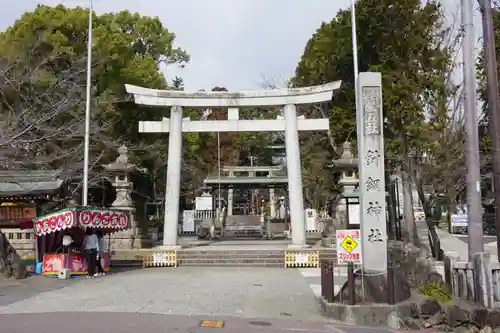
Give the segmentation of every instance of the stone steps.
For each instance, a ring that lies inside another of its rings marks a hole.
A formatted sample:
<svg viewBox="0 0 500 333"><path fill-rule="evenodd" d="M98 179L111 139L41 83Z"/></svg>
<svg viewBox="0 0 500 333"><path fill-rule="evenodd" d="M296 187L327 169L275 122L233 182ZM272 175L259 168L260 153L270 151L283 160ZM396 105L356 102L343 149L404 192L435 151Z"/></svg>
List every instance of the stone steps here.
<svg viewBox="0 0 500 333"><path fill-rule="evenodd" d="M277 250L213 250L211 251L201 250L195 251L178 251L178 261L179 265L187 265L194 266L198 265L202 266L206 265L217 266L259 266L284 267L284 258L283 251Z"/></svg>
<svg viewBox="0 0 500 333"><path fill-rule="evenodd" d="M201 266L224 267L284 267L284 262L254 261L249 262L233 261L185 261L179 260L179 266Z"/></svg>
<svg viewBox="0 0 500 333"><path fill-rule="evenodd" d="M235 266L276 267L284 267L285 263L284 258L284 250L278 249L264 249L260 250L252 249L208 249L204 250L181 250L177 252L179 266ZM112 267L135 267L142 266L142 256L145 251L116 251L112 257ZM320 249L320 259L336 260L336 251L333 249ZM309 249L304 252L314 252L314 249Z"/></svg>

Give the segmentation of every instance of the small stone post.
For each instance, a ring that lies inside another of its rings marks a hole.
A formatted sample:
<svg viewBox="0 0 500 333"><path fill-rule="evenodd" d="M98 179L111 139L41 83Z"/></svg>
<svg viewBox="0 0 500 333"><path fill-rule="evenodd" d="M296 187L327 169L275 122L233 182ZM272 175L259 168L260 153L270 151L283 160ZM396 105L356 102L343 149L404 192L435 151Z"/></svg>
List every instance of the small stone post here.
<svg viewBox="0 0 500 333"><path fill-rule="evenodd" d="M492 265L490 253L485 252L474 253L472 259L472 265L474 274L473 278L474 282L474 291L475 301L481 305L487 308L493 308L494 304L493 283L492 270L491 263Z"/></svg>

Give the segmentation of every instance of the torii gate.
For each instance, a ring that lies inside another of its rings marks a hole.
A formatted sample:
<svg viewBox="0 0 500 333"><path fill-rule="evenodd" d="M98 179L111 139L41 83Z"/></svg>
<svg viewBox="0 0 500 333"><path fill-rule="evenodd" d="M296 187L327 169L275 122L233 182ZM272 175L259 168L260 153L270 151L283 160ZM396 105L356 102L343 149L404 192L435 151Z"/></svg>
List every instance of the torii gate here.
<svg viewBox="0 0 500 333"><path fill-rule="evenodd" d="M126 85L126 91L134 95L135 103L144 105L172 107L170 118L165 118L161 121L139 121L139 133L170 133L168 155L164 225L163 247L169 249L175 249L179 248L177 241L178 232L182 147L182 132L285 132L286 159L292 234L292 248L299 248L306 247L306 232L298 131L325 131L329 129L329 118L311 119L297 118L296 104L311 104L331 101L333 92L341 87L341 80L323 85L301 88L235 92L186 92L182 91L149 89L131 85ZM269 107L271 106L284 106L284 118L272 120L239 120L239 107ZM188 118L183 118L183 107L198 108L228 108L228 120L212 120L192 121Z"/></svg>

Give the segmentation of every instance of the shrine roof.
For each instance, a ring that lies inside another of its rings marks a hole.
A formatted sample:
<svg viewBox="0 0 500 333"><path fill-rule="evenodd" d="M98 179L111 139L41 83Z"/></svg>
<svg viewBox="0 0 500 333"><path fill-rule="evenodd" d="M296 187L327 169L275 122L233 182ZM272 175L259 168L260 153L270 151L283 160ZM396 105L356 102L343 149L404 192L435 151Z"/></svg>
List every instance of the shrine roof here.
<svg viewBox="0 0 500 333"><path fill-rule="evenodd" d="M33 195L50 193L55 191L61 187L65 180L61 178L61 171L57 171L49 170L51 171L27 170L2 170L0 173L0 197L11 196Z"/></svg>
<svg viewBox="0 0 500 333"><path fill-rule="evenodd" d="M359 198L360 196L360 195L359 191L351 191L353 192L346 193L341 196L344 198Z"/></svg>
<svg viewBox="0 0 500 333"><path fill-rule="evenodd" d="M39 194L50 193L55 191L61 187L65 180L54 180L52 181L47 181L25 182L18 182L14 181L10 182L0 182L0 196L15 196L31 194Z"/></svg>
<svg viewBox="0 0 500 333"><path fill-rule="evenodd" d="M9 182L16 181L20 181L22 182L27 181L31 182L35 181L39 181L54 180L59 178L62 174L62 170L0 170L0 183L7 181Z"/></svg>
<svg viewBox="0 0 500 333"><path fill-rule="evenodd" d="M282 166L223 166L221 171L228 172L232 171L237 172L261 172L276 171L280 171L284 169L284 167Z"/></svg>

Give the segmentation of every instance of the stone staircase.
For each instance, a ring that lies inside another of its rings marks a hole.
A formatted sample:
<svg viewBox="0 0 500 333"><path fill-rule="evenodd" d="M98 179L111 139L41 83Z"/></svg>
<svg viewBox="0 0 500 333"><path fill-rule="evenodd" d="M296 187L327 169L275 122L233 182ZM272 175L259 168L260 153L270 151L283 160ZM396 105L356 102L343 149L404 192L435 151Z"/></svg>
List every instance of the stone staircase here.
<svg viewBox="0 0 500 333"><path fill-rule="evenodd" d="M250 250L240 249L228 250L222 249L220 250L182 250L178 252L178 262L179 266L231 266L272 267L284 267L285 263L284 258L284 250L280 249ZM328 249L320 249L320 259L336 260L336 251Z"/></svg>
<svg viewBox="0 0 500 333"><path fill-rule="evenodd" d="M222 249L220 250L182 250L178 252L178 262L179 266L242 266L265 267L284 267L284 255L282 250L248 250L242 249L226 250Z"/></svg>
<svg viewBox="0 0 500 333"><path fill-rule="evenodd" d="M223 266L244 267L284 267L284 249L272 248L260 249L250 248L246 249L243 247L237 248L203 249L203 246L198 248L184 249L178 251L178 266L210 266L219 267ZM113 253L112 260L112 267L142 267L142 256L145 251L135 250L117 251ZM324 249L319 249L320 253L320 259L336 260L336 253L335 249ZM316 251L312 248L307 251Z"/></svg>

